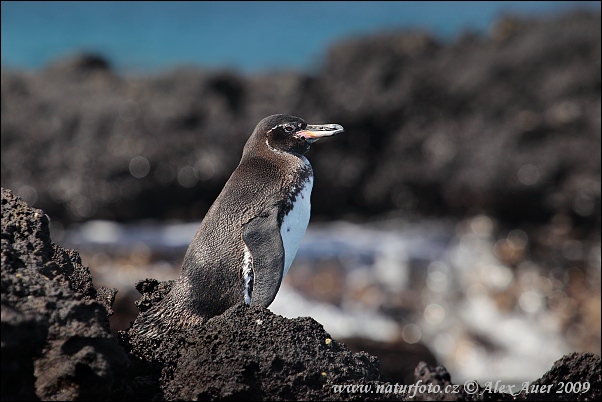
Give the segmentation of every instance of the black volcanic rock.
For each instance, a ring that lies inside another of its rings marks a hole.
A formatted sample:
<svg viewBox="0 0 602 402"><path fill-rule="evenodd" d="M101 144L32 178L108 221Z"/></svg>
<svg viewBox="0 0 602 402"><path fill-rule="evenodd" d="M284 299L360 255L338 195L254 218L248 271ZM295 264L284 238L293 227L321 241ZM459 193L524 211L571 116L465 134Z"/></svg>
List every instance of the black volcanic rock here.
<svg viewBox="0 0 602 402"><path fill-rule="evenodd" d="M229 309L223 314L210 319L201 327L170 334L160 341L147 339L131 328L122 334L123 343L131 354L147 361L154 371L141 370L130 379L130 383L143 384L140 378L155 378L158 383L166 400L219 400L224 399L247 400L320 400L365 399L366 395L356 394L340 395L332 391L332 385L360 384L371 385L383 384L377 359L364 352L352 354L345 345L332 339L319 323L309 317L290 319L279 316L262 307L250 307L242 303ZM171 283L160 284L153 280L147 280L139 288L144 291L143 298L148 295L155 303L159 301L157 294L165 294L169 291ZM126 399L136 398L138 390L132 389L119 397Z"/></svg>
<svg viewBox="0 0 602 402"><path fill-rule="evenodd" d="M286 72L245 76L236 72L180 69L154 76L121 77L111 70L109 62L96 55L85 55L58 62L39 72L3 71L1 91L2 184L64 223L93 218L126 220L148 218L201 219L239 161L243 145L258 121L271 113L286 113L300 116L311 122L334 122L344 125L346 134L317 143L308 155L316 174L312 205L315 217L354 217L361 220L376 214L458 216L486 213L504 222L545 222L558 213L567 214L587 230L600 230L600 76L601 25L599 12L582 12L536 20L502 19L492 28L490 36L464 35L451 43L442 43L422 32L392 32L346 40L330 47L323 65L314 75Z"/></svg>
<svg viewBox="0 0 602 402"><path fill-rule="evenodd" d="M410 391L404 395L404 400L443 401L455 401L459 400L476 401L586 401L599 400L602 392L601 369L601 357L590 353L571 353L563 357L554 363L553 367L539 379L530 383L514 384L513 395L496 391L494 383L486 384L481 384L471 381L459 385L452 382L450 373L442 366L432 367L423 362L417 365L415 372L415 386L424 386ZM438 390L441 392L428 392L428 386L432 390Z"/></svg>
<svg viewBox="0 0 602 402"><path fill-rule="evenodd" d="M2 400L31 400L35 399L74 400L107 399L127 363L126 355L117 342L110 334L108 316L115 293L107 289L94 290L89 269L83 266L77 252L63 249L51 242L48 229L49 218L40 210L31 208L8 190L2 188L2 363Z"/></svg>
<svg viewBox="0 0 602 402"><path fill-rule="evenodd" d="M563 401L586 400L590 401L599 400L602 396L602 360L600 356L589 353L571 353L556 361L551 369L540 378L529 385L530 392L523 391L517 396L516 400L534 400L551 401L556 400ZM586 383L589 390L586 391ZM547 392L542 392L543 388Z"/></svg>
<svg viewBox="0 0 602 402"><path fill-rule="evenodd" d="M415 368L421 362L425 363L432 366L436 366L437 362L436 358L430 350L425 346L419 343L415 344L409 344L402 340L394 342L380 342L364 338L346 338L341 340L349 349L355 352L363 351L367 351L379 357L381 373L392 380L392 382L400 384L410 384L414 381L415 375Z"/></svg>

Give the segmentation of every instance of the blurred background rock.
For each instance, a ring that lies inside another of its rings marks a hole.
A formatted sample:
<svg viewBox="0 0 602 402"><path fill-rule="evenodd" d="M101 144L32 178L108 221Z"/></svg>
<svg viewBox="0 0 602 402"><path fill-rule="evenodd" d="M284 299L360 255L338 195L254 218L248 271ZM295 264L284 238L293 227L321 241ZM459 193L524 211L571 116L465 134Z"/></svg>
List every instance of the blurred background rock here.
<svg viewBox="0 0 602 402"><path fill-rule="evenodd" d="M405 382L419 360L443 363L461 382L468 378L530 381L539 377L563 354L572 351L600 352L600 238L601 28L599 4L529 3L510 14L498 3L377 3L123 3L99 3L2 3L1 142L2 184L51 217L53 241L63 246L77 248L92 271L95 285L119 288L111 329L125 329L136 314L134 282L149 277L163 280L176 278L184 252L203 216L238 163L243 144L260 118L275 113L293 114L315 123L337 122L346 128L345 135L316 144L308 155L316 175L312 204L312 222L296 259L271 309L286 316L311 315L337 339L381 357L384 373Z"/></svg>

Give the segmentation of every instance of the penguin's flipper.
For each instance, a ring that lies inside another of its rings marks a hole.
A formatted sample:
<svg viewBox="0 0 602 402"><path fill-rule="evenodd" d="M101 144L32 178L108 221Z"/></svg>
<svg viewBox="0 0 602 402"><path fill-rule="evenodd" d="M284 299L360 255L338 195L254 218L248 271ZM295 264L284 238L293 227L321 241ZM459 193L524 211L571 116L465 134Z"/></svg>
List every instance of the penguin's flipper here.
<svg viewBox="0 0 602 402"><path fill-rule="evenodd" d="M243 225L243 230L242 234L243 240L250 252L252 257L254 278L250 305L260 305L267 307L272 303L279 289L282 280L284 263L285 259L284 248L277 220L277 211L274 210L269 212L255 217Z"/></svg>

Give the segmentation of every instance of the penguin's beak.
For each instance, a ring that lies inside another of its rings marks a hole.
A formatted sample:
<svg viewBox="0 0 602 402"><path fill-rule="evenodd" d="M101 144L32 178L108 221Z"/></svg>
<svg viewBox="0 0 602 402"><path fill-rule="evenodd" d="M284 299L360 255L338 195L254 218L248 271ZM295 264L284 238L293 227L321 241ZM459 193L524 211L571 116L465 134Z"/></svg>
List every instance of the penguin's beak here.
<svg viewBox="0 0 602 402"><path fill-rule="evenodd" d="M343 126L336 124L325 124L323 125L307 125L305 129L301 130L296 133L297 136L306 140L310 142L314 142L321 138L335 135L344 132Z"/></svg>

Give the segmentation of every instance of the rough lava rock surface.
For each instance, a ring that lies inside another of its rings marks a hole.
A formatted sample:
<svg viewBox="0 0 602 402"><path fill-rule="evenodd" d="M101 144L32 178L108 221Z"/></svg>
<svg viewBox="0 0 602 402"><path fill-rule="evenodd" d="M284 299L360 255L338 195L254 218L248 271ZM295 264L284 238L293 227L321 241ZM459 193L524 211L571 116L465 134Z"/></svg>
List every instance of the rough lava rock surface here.
<svg viewBox="0 0 602 402"><path fill-rule="evenodd" d="M107 399L127 363L126 354L110 334L108 316L115 292L107 289L94 290L89 269L81 265L80 257L76 251L62 249L51 242L48 227L49 220L42 210L31 208L8 190L2 188L2 294L1 298L2 362L2 399L15 400L88 400Z"/></svg>
<svg viewBox="0 0 602 402"><path fill-rule="evenodd" d="M602 380L601 373L602 361L601 357L590 353L572 353L555 362L552 368L539 379L529 384L537 387L542 385L551 386L551 391L540 395L538 399L550 401L552 400L571 401L580 398L583 400L599 400L602 396ZM581 388L585 382L590 384L591 390L584 394L579 395L579 392L572 392L574 386L578 384ZM521 392L515 400L533 400L533 394L529 394L525 392Z"/></svg>
<svg viewBox="0 0 602 402"><path fill-rule="evenodd" d="M342 344L332 339L321 324L308 317L292 319L281 317L262 307L249 307L242 303L229 309L224 313L207 321L202 328L196 328L183 333L169 334L160 342L142 337L132 328L121 336L133 354L148 361L164 364L159 381L166 400L226 399L247 400L330 400L362 398L362 395L340 395L332 392L332 385L383 384L377 359L363 352L353 354ZM160 283L154 280L147 280L139 283L138 288L148 292L142 299L158 302L169 290L172 283Z"/></svg>

